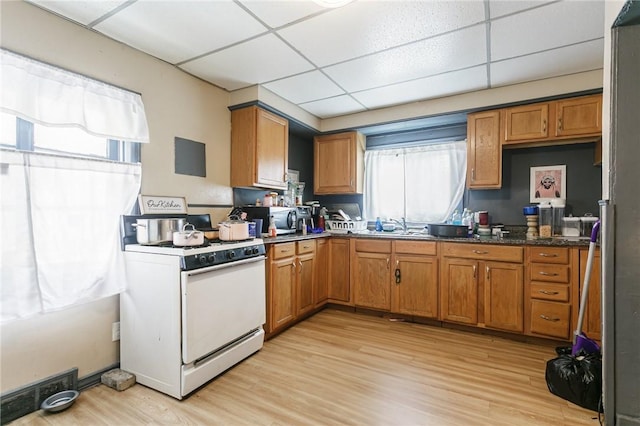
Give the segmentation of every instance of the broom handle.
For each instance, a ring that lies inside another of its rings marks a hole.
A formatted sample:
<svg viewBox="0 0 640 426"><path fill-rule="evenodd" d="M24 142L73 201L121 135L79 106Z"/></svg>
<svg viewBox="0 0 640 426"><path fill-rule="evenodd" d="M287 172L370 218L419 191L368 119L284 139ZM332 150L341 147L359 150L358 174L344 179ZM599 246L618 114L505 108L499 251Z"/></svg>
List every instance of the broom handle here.
<svg viewBox="0 0 640 426"><path fill-rule="evenodd" d="M600 221L597 221L592 230L585 273L580 304L577 326L574 337L574 345L576 341L576 337L582 333L582 327L585 313L589 287L590 283L590 279L594 256L596 245L596 241L600 226Z"/></svg>

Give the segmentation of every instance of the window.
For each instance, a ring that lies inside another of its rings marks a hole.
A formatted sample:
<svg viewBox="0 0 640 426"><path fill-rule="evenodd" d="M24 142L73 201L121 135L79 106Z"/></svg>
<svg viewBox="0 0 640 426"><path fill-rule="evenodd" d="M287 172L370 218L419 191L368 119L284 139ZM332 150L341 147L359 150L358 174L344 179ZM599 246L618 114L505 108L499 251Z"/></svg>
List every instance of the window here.
<svg viewBox="0 0 640 426"><path fill-rule="evenodd" d="M124 258L120 248L120 215L130 213L135 205L141 182L140 143L148 141L148 131L141 96L1 49L2 81L0 151L0 230L2 237L0 241L0 319L2 323L37 314L49 312L116 294L125 288Z"/></svg>
<svg viewBox="0 0 640 426"><path fill-rule="evenodd" d="M445 221L461 203L464 192L466 168L466 141L436 143L402 148L388 148L365 151L365 172L364 211L366 219L373 220L378 217L384 220L406 218L407 222L420 223L436 223Z"/></svg>

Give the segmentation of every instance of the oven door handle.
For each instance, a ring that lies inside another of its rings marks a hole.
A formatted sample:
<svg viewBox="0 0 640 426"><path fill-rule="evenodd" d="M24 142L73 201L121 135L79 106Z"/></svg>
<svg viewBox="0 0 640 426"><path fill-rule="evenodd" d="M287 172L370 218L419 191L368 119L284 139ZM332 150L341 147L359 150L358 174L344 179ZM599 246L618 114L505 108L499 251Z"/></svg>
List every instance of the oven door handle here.
<svg viewBox="0 0 640 426"><path fill-rule="evenodd" d="M262 255L256 257L234 261L233 261L219 265L216 265L189 271L182 271L187 276L194 276L210 272L247 264L263 261L266 259L266 256Z"/></svg>

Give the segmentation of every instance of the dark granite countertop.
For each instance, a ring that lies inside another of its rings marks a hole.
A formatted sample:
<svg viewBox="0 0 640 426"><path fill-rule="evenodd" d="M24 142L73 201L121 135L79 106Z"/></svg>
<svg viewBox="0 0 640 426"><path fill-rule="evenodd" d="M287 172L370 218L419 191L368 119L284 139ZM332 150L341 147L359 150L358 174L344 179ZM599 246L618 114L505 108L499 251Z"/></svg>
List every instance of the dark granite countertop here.
<svg viewBox="0 0 640 426"><path fill-rule="evenodd" d="M373 239L388 239L449 242L487 244L524 245L553 246L578 247L589 247L589 239L585 238L564 238L560 237L531 240L526 239L524 234L515 233L511 236L500 238L493 237L485 238L473 237L475 238L458 238L436 237L423 233L419 232L404 234L396 232L386 232L364 231L364 232L348 234L332 234L328 232L324 232L319 234L291 234L275 237L263 237L264 244L268 244L300 241L310 239L331 237L329 236L333 235L341 237Z"/></svg>

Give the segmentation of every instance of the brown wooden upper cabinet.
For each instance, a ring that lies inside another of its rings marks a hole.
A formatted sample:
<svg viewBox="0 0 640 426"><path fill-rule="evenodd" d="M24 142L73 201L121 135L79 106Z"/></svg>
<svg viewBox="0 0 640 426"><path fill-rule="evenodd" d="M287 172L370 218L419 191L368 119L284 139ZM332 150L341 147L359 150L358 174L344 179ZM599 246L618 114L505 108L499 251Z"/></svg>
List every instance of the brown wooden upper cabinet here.
<svg viewBox="0 0 640 426"><path fill-rule="evenodd" d="M555 135L558 137L588 135L600 135L602 131L602 95L589 96L572 99L556 101L556 118Z"/></svg>
<svg viewBox="0 0 640 426"><path fill-rule="evenodd" d="M601 120L602 112L602 94L592 95L534 104L526 105L503 109L502 124L505 145L536 142L553 142L558 140L596 138L601 136L602 128Z"/></svg>
<svg viewBox="0 0 640 426"><path fill-rule="evenodd" d="M501 187L501 161L502 157L501 153L500 132L500 112L497 110L468 114L467 121L467 187L471 189L489 189Z"/></svg>
<svg viewBox="0 0 640 426"><path fill-rule="evenodd" d="M232 125L231 132L231 187L252 187L276 189L286 189L287 185L289 124L288 120L256 106L252 106L244 108L233 110L231 114Z"/></svg>
<svg viewBox="0 0 640 426"><path fill-rule="evenodd" d="M364 177L364 160L365 138L360 132L345 132L343 133L314 137L314 194L349 194L362 193Z"/></svg>
<svg viewBox="0 0 640 426"><path fill-rule="evenodd" d="M504 115L505 143L543 139L548 138L549 106L548 102L547 103L537 104L526 105L504 109Z"/></svg>

